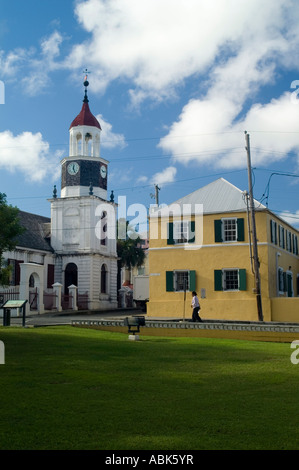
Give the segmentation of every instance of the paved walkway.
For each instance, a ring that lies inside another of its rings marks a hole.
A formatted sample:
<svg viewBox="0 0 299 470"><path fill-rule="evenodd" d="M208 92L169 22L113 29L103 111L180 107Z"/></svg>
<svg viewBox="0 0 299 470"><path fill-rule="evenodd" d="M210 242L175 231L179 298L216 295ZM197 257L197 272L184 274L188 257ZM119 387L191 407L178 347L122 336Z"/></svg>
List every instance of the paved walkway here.
<svg viewBox="0 0 299 470"><path fill-rule="evenodd" d="M113 319L124 319L126 316L143 314L140 310L122 309L117 309L119 310L96 312L84 311L78 311L46 312L48 313L39 314L32 312L26 316L25 323L26 326L38 326L65 325L71 325L74 320L90 320ZM22 326L22 316L19 317L11 316L10 322L11 326ZM0 325L3 326L3 319L1 316L0 321Z"/></svg>

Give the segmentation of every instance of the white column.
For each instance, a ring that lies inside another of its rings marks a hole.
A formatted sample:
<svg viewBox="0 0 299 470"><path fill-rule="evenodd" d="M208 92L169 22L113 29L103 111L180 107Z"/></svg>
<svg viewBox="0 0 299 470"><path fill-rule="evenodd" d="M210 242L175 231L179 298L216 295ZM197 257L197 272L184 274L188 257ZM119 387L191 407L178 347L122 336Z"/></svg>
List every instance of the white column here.
<svg viewBox="0 0 299 470"><path fill-rule="evenodd" d="M78 310L77 301L77 286L73 285L72 285L68 287L69 291L69 295L72 296L72 302L71 306L72 310Z"/></svg>
<svg viewBox="0 0 299 470"><path fill-rule="evenodd" d="M57 310L58 311L62 311L61 300L61 296L62 286L63 288L62 284L61 284L57 282L58 283L56 283L52 285L54 292L56 296L55 301L55 307Z"/></svg>

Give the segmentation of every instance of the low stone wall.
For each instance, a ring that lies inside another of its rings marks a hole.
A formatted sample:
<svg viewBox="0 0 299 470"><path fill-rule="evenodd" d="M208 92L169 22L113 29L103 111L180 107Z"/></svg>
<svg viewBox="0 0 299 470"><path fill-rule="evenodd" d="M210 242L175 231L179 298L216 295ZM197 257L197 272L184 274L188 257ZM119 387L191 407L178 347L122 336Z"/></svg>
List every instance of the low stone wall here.
<svg viewBox="0 0 299 470"><path fill-rule="evenodd" d="M284 342L291 342L296 339L299 339L299 324L285 324L269 322L215 322L211 321L209 322L195 323L183 321L146 320L145 325L140 328L139 336L174 336L197 337L249 340L261 341ZM87 327L124 333L128 333L128 329L124 324L124 320L112 320L76 320L72 322L73 326Z"/></svg>

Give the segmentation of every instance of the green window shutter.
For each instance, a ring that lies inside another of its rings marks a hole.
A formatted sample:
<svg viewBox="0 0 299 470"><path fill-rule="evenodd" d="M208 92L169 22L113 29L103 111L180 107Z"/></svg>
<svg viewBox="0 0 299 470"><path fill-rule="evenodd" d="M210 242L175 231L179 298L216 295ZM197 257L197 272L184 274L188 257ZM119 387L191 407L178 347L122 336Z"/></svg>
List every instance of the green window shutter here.
<svg viewBox="0 0 299 470"><path fill-rule="evenodd" d="M191 291L191 292L196 290L196 271L192 270L193 271L189 271L189 291Z"/></svg>
<svg viewBox="0 0 299 470"><path fill-rule="evenodd" d="M214 270L214 287L215 291L221 291L223 290L222 283L222 270Z"/></svg>
<svg viewBox="0 0 299 470"><path fill-rule="evenodd" d="M190 243L194 243L195 241L195 221L191 221L190 224L190 236L191 238L187 241Z"/></svg>
<svg viewBox="0 0 299 470"><path fill-rule="evenodd" d="M270 222L270 235L271 233L270 237L271 236L270 240L271 238L271 243L274 243L275 238L274 237L274 226L273 228L274 223L271 219Z"/></svg>
<svg viewBox="0 0 299 470"><path fill-rule="evenodd" d="M239 269L239 290L244 291L246 290L246 269Z"/></svg>
<svg viewBox="0 0 299 470"><path fill-rule="evenodd" d="M277 236L277 222L274 222L274 242L277 246L278 241Z"/></svg>
<svg viewBox="0 0 299 470"><path fill-rule="evenodd" d="M215 238L215 242L222 242L222 223L221 219L217 219L219 220L214 220Z"/></svg>
<svg viewBox="0 0 299 470"><path fill-rule="evenodd" d="M174 291L173 280L173 272L171 271L166 271L166 290L167 292L171 292Z"/></svg>
<svg viewBox="0 0 299 470"><path fill-rule="evenodd" d="M242 218L238 218L237 221L237 241L244 241L244 219Z"/></svg>
<svg viewBox="0 0 299 470"><path fill-rule="evenodd" d="M172 222L168 224L168 236L167 243L168 245L172 245L174 244L173 233L173 224Z"/></svg>

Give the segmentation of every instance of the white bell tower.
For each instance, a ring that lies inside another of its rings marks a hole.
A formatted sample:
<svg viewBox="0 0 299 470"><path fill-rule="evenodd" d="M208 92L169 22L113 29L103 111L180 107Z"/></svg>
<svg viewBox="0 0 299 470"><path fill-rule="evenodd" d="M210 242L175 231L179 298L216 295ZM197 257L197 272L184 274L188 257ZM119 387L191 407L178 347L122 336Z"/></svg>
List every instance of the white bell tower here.
<svg viewBox="0 0 299 470"><path fill-rule="evenodd" d="M61 198L65 197L84 196L89 195L92 187L92 194L106 200L107 198L107 177L108 161L102 158L100 154L100 138L101 128L100 124L94 115L90 112L87 90L89 83L86 76L84 83L85 91L82 108L80 112L72 122L69 129L69 156L63 159L61 163L62 170L61 185Z"/></svg>
<svg viewBox="0 0 299 470"><path fill-rule="evenodd" d="M112 199L107 202L107 177L108 161L103 159L100 155L100 140L101 126L97 119L90 111L87 93L88 82L86 76L84 81L85 91L82 108L80 112L72 122L69 129L69 156L64 158L61 162L61 197L57 197L56 188L51 201L51 244L56 256L55 267L55 282L62 283L64 295L67 295L69 287L76 286L78 294L88 295L88 310L117 308L117 261L116 236L112 234L110 228L116 227L116 207Z"/></svg>

